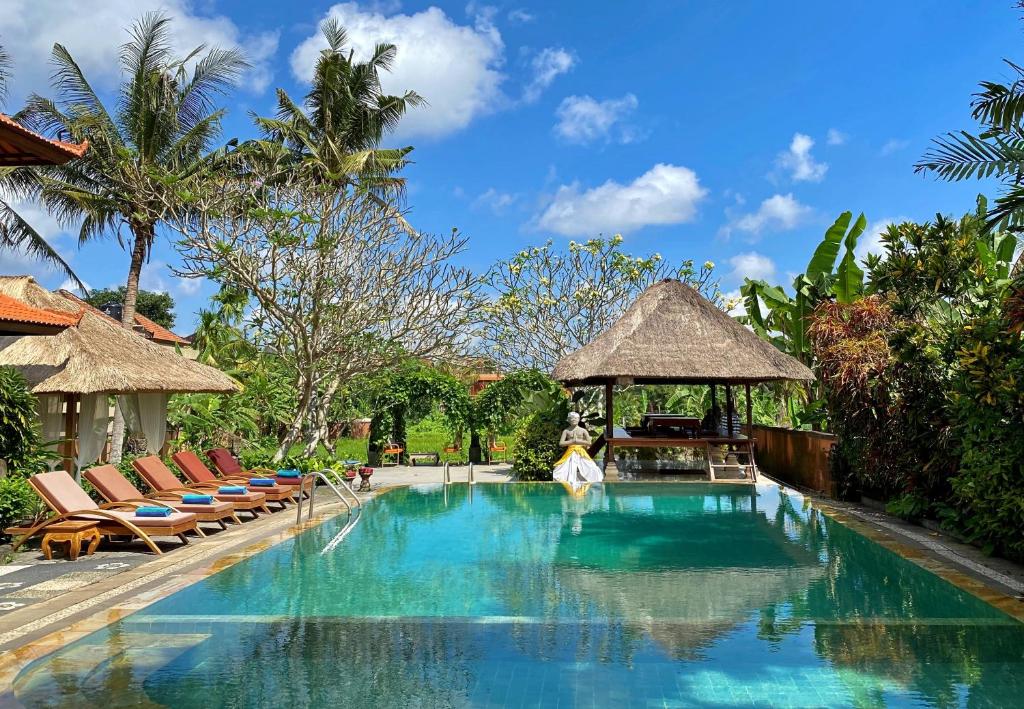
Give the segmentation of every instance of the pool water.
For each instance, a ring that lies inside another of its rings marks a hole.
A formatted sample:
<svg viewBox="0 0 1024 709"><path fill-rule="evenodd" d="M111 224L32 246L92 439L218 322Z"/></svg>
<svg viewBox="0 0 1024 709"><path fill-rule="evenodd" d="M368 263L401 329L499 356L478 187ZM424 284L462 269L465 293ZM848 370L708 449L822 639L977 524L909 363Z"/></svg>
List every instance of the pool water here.
<svg viewBox="0 0 1024 709"><path fill-rule="evenodd" d="M339 517L190 586L27 667L15 681L16 696L25 706L309 707L619 707L1022 706L1024 694L1024 624L824 516L800 496L768 483L756 487L620 483L594 487L580 500L553 484L421 486L391 491L368 503L360 521L335 548L324 551L346 522Z"/></svg>

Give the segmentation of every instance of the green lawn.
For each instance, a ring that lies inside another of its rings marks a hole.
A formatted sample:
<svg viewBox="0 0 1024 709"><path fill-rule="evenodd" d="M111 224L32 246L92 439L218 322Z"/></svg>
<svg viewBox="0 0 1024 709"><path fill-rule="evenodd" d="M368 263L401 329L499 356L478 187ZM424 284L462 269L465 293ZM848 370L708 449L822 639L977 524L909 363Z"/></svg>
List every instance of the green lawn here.
<svg viewBox="0 0 1024 709"><path fill-rule="evenodd" d="M444 449L451 441L451 435L444 431L423 431L409 430L408 435L408 453L431 452L438 452L441 456L441 461L458 462L467 460L470 438L468 434L464 436L461 452L449 454L444 453ZM367 439L342 438L337 441L335 449L337 456L346 459L358 459L362 461L367 461ZM498 438L507 444L511 443L509 438Z"/></svg>

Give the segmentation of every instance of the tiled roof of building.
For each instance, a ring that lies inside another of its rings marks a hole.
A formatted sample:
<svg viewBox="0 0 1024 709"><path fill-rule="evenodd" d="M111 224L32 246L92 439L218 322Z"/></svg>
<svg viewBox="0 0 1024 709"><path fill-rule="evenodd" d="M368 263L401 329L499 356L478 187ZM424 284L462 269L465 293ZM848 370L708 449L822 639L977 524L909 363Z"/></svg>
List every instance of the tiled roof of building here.
<svg viewBox="0 0 1024 709"><path fill-rule="evenodd" d="M72 159L83 157L88 147L88 141L77 144L54 140L38 134L26 128L0 112L0 166L55 165L63 164Z"/></svg>
<svg viewBox="0 0 1024 709"><path fill-rule="evenodd" d="M136 326L142 329L148 339L158 342L170 344L189 345L189 341L140 314L136 312L135 317ZM62 289L57 292L64 297L114 322L118 321L67 290Z"/></svg>
<svg viewBox="0 0 1024 709"><path fill-rule="evenodd" d="M0 294L0 331L23 332L28 335L36 331L40 334L56 333L67 327L76 325L80 319L81 315L77 317L69 314L36 308L32 307L13 298Z"/></svg>

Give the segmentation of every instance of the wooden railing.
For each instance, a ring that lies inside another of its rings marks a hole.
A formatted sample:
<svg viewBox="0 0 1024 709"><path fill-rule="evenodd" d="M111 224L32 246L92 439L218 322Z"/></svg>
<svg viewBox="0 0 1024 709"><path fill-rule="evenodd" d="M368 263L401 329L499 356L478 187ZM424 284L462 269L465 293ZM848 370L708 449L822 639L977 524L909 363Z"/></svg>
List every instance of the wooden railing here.
<svg viewBox="0 0 1024 709"><path fill-rule="evenodd" d="M832 434L755 425L756 453L759 469L771 477L788 484L834 496L835 487L831 477L828 456L836 437Z"/></svg>

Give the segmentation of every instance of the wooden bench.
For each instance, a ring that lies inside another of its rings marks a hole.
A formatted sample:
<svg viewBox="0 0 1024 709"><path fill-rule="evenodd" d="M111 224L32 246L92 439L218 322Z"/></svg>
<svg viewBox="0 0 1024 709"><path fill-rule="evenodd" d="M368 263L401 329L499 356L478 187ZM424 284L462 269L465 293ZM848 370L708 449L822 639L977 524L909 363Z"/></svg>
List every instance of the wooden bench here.
<svg viewBox="0 0 1024 709"><path fill-rule="evenodd" d="M415 466L421 462L429 462L429 464L436 466L440 464L440 454L436 452L421 452L417 453L410 453L409 456L410 465Z"/></svg>

